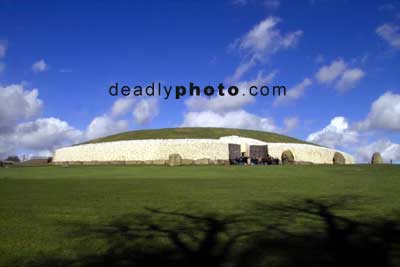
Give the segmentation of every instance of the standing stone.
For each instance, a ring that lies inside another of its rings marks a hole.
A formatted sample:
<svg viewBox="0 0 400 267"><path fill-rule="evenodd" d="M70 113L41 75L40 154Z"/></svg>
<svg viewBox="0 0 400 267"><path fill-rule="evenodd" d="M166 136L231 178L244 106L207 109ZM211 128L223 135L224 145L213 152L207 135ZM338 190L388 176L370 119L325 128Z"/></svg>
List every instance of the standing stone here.
<svg viewBox="0 0 400 267"><path fill-rule="evenodd" d="M380 153L378 152L374 152L376 153L373 153L371 161L371 164L383 164L383 160Z"/></svg>
<svg viewBox="0 0 400 267"><path fill-rule="evenodd" d="M282 164L286 165L287 164L294 164L295 160L294 162L294 157L293 153L289 150L284 150L281 156L281 158Z"/></svg>
<svg viewBox="0 0 400 267"><path fill-rule="evenodd" d="M181 165L182 161L182 157L178 154L170 154L169 156L168 165L171 166L177 166Z"/></svg>
<svg viewBox="0 0 400 267"><path fill-rule="evenodd" d="M339 152L335 152L334 155L333 160L333 164L345 164L345 160L344 156L340 153Z"/></svg>

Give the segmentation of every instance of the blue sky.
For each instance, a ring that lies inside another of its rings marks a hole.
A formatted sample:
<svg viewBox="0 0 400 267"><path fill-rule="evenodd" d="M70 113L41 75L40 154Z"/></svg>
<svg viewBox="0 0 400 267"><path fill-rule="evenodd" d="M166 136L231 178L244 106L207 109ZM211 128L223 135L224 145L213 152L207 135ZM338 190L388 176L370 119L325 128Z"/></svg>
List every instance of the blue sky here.
<svg viewBox="0 0 400 267"><path fill-rule="evenodd" d="M360 161L366 161L375 150L381 152L386 160L400 161L400 1L380 1L310 0L300 1L278 0L226 0L222 1L31 1L0 1L0 156L18 153L47 154L58 147L112 133L134 129L192 126L238 127L278 132L352 153ZM107 90L111 84L146 85L154 80L173 85L186 84L192 81L202 86L219 83L244 85L253 84L282 84L288 87L289 95L278 101L276 97L198 98L171 99L110 97Z"/></svg>

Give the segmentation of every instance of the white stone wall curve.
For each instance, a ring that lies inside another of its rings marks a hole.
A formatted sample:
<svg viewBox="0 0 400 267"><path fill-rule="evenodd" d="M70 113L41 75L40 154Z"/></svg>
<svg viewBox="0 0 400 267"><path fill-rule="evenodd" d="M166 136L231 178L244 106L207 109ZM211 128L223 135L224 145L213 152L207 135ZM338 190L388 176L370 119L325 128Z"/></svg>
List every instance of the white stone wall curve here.
<svg viewBox="0 0 400 267"><path fill-rule="evenodd" d="M269 143L254 139L235 136L226 136L219 139L160 139L134 140L107 142L91 144L84 144L57 149L54 154L53 158L53 162L80 162L103 161L140 161L163 160L168 160L170 154L178 153L185 159L198 160L196 159L229 160L229 144L240 144L242 150L248 150L250 145L268 145L269 154L274 157L280 158L283 151L288 149L292 151L296 161L307 161L319 164L332 164L333 155L337 150L306 144L282 143ZM339 151L345 158L347 163L353 163L353 157L343 152Z"/></svg>
<svg viewBox="0 0 400 267"><path fill-rule="evenodd" d="M352 156L344 152L336 150L318 146L308 144L276 143L267 143L268 147L268 153L273 157L281 157L283 151L287 150L291 150L293 154L296 161L300 161L311 162L319 164L333 164L333 159L335 152L339 152L344 156L346 164L353 164L354 160Z"/></svg>
<svg viewBox="0 0 400 267"><path fill-rule="evenodd" d="M90 144L86 144L67 147L56 150L53 159L54 162L76 161L138 161L161 160L167 160L170 154L178 153L185 159L202 159L206 158L214 160L229 160L229 152L227 143L223 143L213 139L150 139L148 140L134 140L109 142Z"/></svg>
<svg viewBox="0 0 400 267"><path fill-rule="evenodd" d="M347 164L353 164L354 160L352 156L346 153L341 151L319 146L308 144L284 143L279 143L265 142L255 139L237 136L226 136L219 139L224 142L241 144L243 153L243 145L248 148L251 145L267 145L269 155L276 158L281 158L283 151L287 150L291 150L294 155L296 161L301 161L310 162L318 164L332 164L335 152L341 153L344 157Z"/></svg>

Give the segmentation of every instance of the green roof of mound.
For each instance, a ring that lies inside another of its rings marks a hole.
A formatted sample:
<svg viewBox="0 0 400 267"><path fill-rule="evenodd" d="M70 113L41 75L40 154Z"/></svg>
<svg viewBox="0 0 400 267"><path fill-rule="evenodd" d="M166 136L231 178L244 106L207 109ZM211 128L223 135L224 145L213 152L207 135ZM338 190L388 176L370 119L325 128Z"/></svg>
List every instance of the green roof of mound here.
<svg viewBox="0 0 400 267"><path fill-rule="evenodd" d="M207 128L200 127L196 128L168 128L162 129L140 130L125 132L92 140L85 142L85 144L129 140L156 139L217 139L220 137L234 135L256 139L267 142L298 143L309 143L298 139L275 133L251 130L223 128Z"/></svg>

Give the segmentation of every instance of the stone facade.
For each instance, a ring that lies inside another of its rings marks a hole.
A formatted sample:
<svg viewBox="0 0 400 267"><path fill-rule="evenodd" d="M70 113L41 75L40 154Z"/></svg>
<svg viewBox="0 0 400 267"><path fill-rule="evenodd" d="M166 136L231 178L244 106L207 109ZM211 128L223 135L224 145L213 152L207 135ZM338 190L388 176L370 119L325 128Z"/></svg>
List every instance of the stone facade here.
<svg viewBox="0 0 400 267"><path fill-rule="evenodd" d="M229 160L229 144L235 144L240 145L241 152L248 156L250 145L267 145L269 155L280 159L284 150L291 150L296 161L311 162L317 164L332 164L335 150L308 144L278 143L267 143L255 139L233 136L229 136L218 139L160 139L138 140L120 141L91 144L85 144L61 148L55 151L53 159L53 164L62 164L66 163L71 164L99 164L103 163L116 164L156 164L163 165L168 163L172 154L179 154L182 165L193 164L226 164ZM353 163L353 158L346 153L340 152L345 158L346 164Z"/></svg>
<svg viewBox="0 0 400 267"><path fill-rule="evenodd" d="M179 154L182 159L186 159L195 160L207 158L211 160L229 160L229 151L228 144L215 139L156 139L152 140L139 140L121 141L79 145L62 148L55 151L54 158L54 162L64 162L95 161L104 162L108 161L143 162L147 162L157 160L161 160L168 161L171 154Z"/></svg>
<svg viewBox="0 0 400 267"><path fill-rule="evenodd" d="M287 164L293 164L295 163L295 159L293 154L290 149L283 151L281 155L281 163L286 165Z"/></svg>
<svg viewBox="0 0 400 267"><path fill-rule="evenodd" d="M335 152L339 152L343 155L346 164L353 164L354 162L353 157L346 153L339 151L323 147L307 144L282 143L268 143L268 152L272 157L276 157L281 158L282 153L286 150L290 150L294 155L295 161L310 162L317 164L333 164L333 159Z"/></svg>
<svg viewBox="0 0 400 267"><path fill-rule="evenodd" d="M378 152L374 152L376 153L373 153L371 161L371 164L383 164L383 160L380 153Z"/></svg>

